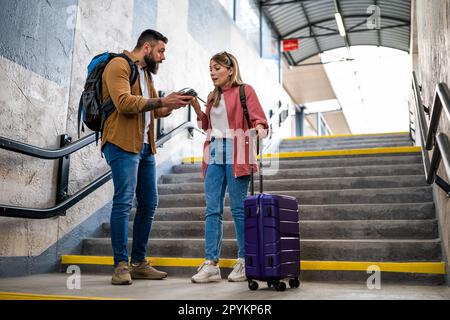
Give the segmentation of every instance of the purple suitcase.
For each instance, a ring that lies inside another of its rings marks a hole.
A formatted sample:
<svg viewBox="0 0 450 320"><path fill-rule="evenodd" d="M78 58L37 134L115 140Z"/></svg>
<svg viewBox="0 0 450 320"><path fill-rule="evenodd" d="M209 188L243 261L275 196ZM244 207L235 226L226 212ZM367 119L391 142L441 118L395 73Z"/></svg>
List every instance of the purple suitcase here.
<svg viewBox="0 0 450 320"><path fill-rule="evenodd" d="M253 173L252 171L251 188L251 196L247 197L244 203L245 211L245 266L249 289L258 290L258 284L255 280L266 281L269 287L273 287L278 291L285 291L286 285L281 279L290 278L289 282L290 288L298 288L300 284L299 280L300 270L300 238L298 204L296 198L287 196L266 194L262 193L262 175L260 175L260 188L261 194L254 195L253 186Z"/></svg>

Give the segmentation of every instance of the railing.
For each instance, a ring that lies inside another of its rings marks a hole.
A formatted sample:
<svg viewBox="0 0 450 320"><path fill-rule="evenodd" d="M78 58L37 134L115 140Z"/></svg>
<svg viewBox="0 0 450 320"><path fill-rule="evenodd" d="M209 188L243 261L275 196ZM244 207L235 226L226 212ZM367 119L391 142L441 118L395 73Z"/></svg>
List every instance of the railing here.
<svg viewBox="0 0 450 320"><path fill-rule="evenodd" d="M435 182L441 189L445 191L448 197L450 197L450 185L442 178L437 174L440 164L443 164L447 177L450 177L450 145L448 141L448 137L443 133L437 133L443 109L449 123L450 123L450 91L448 87L445 83L439 83L436 88L429 128L426 119L425 114L429 114L429 109L423 105L421 95L421 89L418 83L415 72L413 72L413 77L412 86L415 98L416 122L420 129L420 136L422 148L422 153L426 178L427 183L431 185ZM433 151L430 162L428 151ZM411 120L410 122L410 130L411 128Z"/></svg>
<svg viewBox="0 0 450 320"><path fill-rule="evenodd" d="M270 132L272 132L273 126L276 125L277 127L281 127L284 121L288 118L289 107L286 103L286 105L282 106L272 115L268 121L268 125L270 130ZM263 147L262 155L263 154L265 154L268 149L272 146L272 142L273 142L272 136L269 136L269 141Z"/></svg>
<svg viewBox="0 0 450 320"><path fill-rule="evenodd" d="M17 218L40 219L45 219L65 215L65 211L73 206L110 180L111 178L111 171L106 173L73 195L68 196L68 182L70 159L71 154L95 142L95 132L73 143L67 135L61 135L61 147L58 149L45 149L14 141L6 138L0 137L0 149L3 149L41 159L59 159L58 177L56 205L50 208L39 209L4 205L0 205L0 216ZM203 134L204 132L198 129L196 124L189 121L188 120L168 133L160 137L156 142L156 148L160 146L185 130L192 132L195 130Z"/></svg>

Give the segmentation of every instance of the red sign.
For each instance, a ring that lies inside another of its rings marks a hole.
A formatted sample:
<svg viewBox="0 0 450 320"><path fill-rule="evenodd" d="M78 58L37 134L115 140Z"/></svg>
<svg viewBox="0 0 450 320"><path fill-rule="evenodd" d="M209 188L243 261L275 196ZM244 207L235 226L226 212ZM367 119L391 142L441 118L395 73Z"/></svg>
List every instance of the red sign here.
<svg viewBox="0 0 450 320"><path fill-rule="evenodd" d="M284 52L293 51L297 50L299 47L299 39L288 39L282 41L283 46L283 50Z"/></svg>

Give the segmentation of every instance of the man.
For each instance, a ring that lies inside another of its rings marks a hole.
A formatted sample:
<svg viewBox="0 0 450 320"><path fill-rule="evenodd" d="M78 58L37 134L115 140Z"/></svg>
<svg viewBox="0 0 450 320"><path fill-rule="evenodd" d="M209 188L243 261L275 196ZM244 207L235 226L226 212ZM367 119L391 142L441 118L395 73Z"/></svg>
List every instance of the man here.
<svg viewBox="0 0 450 320"><path fill-rule="evenodd" d="M102 79L104 99L111 98L116 109L105 121L102 137L102 150L108 163L112 170L112 176L114 187L114 193L111 217L111 237L114 256L115 269L112 278L112 285L127 285L132 284L132 279L164 279L168 274L157 270L149 265L146 260L146 250L153 219L158 200L154 157L156 153L154 133L154 119L168 116L174 110L191 103L191 97L183 96L177 93L173 93L163 98L158 98L152 79L152 74L156 74L159 66L165 59L165 46L168 41L166 37L154 30L146 30L140 36L133 52L123 51L129 58L136 63L139 71L138 79L130 88L130 79L131 69L126 59L119 57L112 60L106 67ZM128 265L128 221L135 194L137 201L137 209L133 227L133 238L131 258L131 266Z"/></svg>

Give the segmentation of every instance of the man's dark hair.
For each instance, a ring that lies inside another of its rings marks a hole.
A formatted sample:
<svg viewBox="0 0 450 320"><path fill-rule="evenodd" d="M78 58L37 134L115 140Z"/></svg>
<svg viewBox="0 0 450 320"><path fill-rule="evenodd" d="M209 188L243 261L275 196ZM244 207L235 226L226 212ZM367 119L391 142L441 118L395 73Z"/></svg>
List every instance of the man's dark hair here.
<svg viewBox="0 0 450 320"><path fill-rule="evenodd" d="M152 44L150 45L155 45L157 41L162 41L166 44L168 43L168 39L163 35L157 31L149 29L143 31L139 38L137 42L136 49L139 49L143 47L144 43L148 42Z"/></svg>

